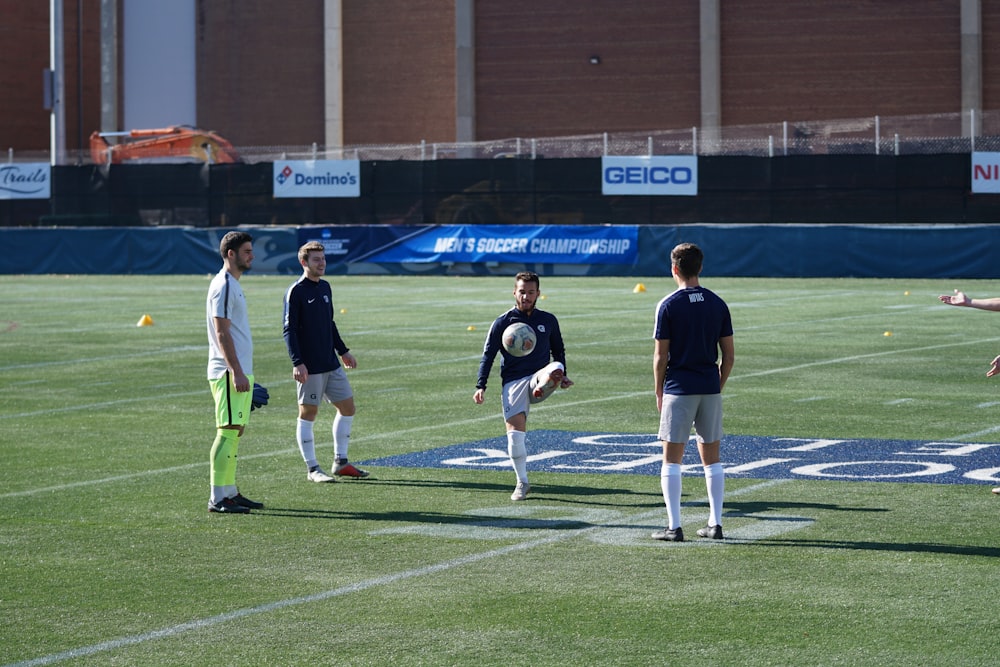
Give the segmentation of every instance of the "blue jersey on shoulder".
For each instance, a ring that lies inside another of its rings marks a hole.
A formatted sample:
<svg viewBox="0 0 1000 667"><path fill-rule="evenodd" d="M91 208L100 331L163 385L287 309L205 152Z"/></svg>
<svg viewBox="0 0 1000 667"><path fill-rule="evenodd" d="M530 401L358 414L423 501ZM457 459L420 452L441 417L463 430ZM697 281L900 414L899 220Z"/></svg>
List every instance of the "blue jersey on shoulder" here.
<svg viewBox="0 0 1000 667"><path fill-rule="evenodd" d="M515 307L498 317L492 324L484 345L483 355L480 363L476 387L485 389L496 355L501 353L501 379L503 383L529 376L546 366L553 360L562 363L565 369L565 348L557 318L550 313L536 309L528 316ZM515 357L503 349L501 337L507 326L517 322L522 322L532 327L537 340L535 349L528 355L521 357Z"/></svg>
<svg viewBox="0 0 1000 667"><path fill-rule="evenodd" d="M702 286L677 290L663 298L657 306L653 337L658 340L669 340L669 358L663 393L676 395L697 394L716 394L722 392L718 364L719 339L733 335L731 316L727 304L717 295Z"/></svg>
<svg viewBox="0 0 1000 667"><path fill-rule="evenodd" d="M293 367L304 363L310 375L332 371L340 367L339 355L346 353L348 349L341 337L333 317L332 289L326 280L311 281L303 275L285 292L283 335Z"/></svg>

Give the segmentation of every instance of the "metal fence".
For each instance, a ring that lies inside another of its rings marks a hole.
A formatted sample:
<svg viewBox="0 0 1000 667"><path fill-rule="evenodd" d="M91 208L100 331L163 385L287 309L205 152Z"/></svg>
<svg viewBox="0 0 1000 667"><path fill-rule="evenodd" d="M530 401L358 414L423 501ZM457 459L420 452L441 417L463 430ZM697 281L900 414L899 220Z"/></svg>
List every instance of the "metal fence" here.
<svg viewBox="0 0 1000 667"><path fill-rule="evenodd" d="M516 138L471 142L422 142L414 144L372 144L337 147L312 146L236 146L241 158L246 163L272 162L284 159L358 159L363 161L507 158L589 158L607 155L672 155L767 156L835 154L879 154L886 155L963 153L1000 151L1000 111L940 114L792 122L724 127L705 130L696 127L642 132L608 132L584 135L540 138ZM13 152L8 152L9 162L49 161L49 151ZM89 151L68 151L61 164L92 164ZM175 156L177 161L191 161L187 154Z"/></svg>

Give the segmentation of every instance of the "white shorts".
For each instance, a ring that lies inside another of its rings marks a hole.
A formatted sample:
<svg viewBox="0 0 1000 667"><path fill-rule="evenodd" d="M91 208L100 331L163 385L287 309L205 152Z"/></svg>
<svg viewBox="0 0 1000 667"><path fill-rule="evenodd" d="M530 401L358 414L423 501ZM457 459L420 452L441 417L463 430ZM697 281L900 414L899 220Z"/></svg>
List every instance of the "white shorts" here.
<svg viewBox="0 0 1000 667"><path fill-rule="evenodd" d="M723 434L722 423L722 394L696 395L680 395L664 394L658 434L659 439L666 442L688 443L693 425L698 443L720 441Z"/></svg>
<svg viewBox="0 0 1000 667"><path fill-rule="evenodd" d="M550 374L555 370L565 370L560 362L552 362L533 375L511 381L503 385L501 393L504 420L508 420L513 416L522 412L527 416L531 404L538 403L544 400L554 392L559 383L549 383ZM540 385L543 391L541 396L536 397L532 394Z"/></svg>
<svg viewBox="0 0 1000 667"><path fill-rule="evenodd" d="M305 383L297 383L298 397L298 405L319 405L324 397L331 403L335 403L353 397L353 392L345 371L342 366L333 371L316 374L309 374Z"/></svg>

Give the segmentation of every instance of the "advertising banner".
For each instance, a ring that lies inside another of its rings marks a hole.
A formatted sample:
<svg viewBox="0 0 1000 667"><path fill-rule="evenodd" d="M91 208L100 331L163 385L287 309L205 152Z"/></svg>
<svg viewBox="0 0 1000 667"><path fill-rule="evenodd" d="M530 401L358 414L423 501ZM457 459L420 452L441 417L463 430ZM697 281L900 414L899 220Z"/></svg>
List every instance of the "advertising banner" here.
<svg viewBox="0 0 1000 667"><path fill-rule="evenodd" d="M971 189L973 193L995 193L1000 194L1000 152L973 152L972 157L972 185Z"/></svg>
<svg viewBox="0 0 1000 667"><path fill-rule="evenodd" d="M359 261L393 263L449 262L458 263L503 262L523 262L565 264L631 264L636 261L638 246L638 226L585 226L573 225L541 226L519 225L451 225L419 229L389 246L358 258Z"/></svg>
<svg viewBox="0 0 1000 667"><path fill-rule="evenodd" d="M360 197L360 160L309 160L303 161L281 160L273 162L273 197L281 198Z"/></svg>
<svg viewBox="0 0 1000 667"><path fill-rule="evenodd" d="M0 200L11 199L49 199L51 190L51 165L47 163L16 163L0 164Z"/></svg>
<svg viewBox="0 0 1000 667"><path fill-rule="evenodd" d="M669 195L696 196L698 192L698 165L696 156L603 156L602 161L602 195Z"/></svg>

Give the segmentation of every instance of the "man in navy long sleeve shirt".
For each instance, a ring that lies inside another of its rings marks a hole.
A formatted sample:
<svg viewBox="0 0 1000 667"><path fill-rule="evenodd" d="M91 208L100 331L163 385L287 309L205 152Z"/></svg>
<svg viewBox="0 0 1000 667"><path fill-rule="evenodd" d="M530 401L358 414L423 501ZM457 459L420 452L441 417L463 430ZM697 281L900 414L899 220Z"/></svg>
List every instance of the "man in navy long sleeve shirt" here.
<svg viewBox="0 0 1000 667"><path fill-rule="evenodd" d="M508 441L508 452L517 477L517 485L510 498L515 501L525 500L530 489L526 465L526 422L530 405L544 400L558 387L567 388L573 384L566 374L565 348L557 318L553 314L534 308L541 291L538 274L522 271L515 276L515 307L498 317L491 326L485 343L473 399L476 404L483 404L488 378L497 353L501 353L501 397ZM503 348L502 337L506 327L522 321L534 330L536 342L531 352L521 357L512 355Z"/></svg>
<svg viewBox="0 0 1000 667"><path fill-rule="evenodd" d="M293 367L293 377L297 382L299 413L296 432L296 440L308 470L307 477L312 482L335 482L337 477L366 478L370 474L348 463L348 448L353 419L356 409L351 386L344 368L355 368L357 363L341 336L333 317L332 291L328 282L322 279L326 266L325 249L321 243L312 241L299 248L298 257L304 273L286 292L284 300L284 318L283 335ZM335 451L333 477L321 469L316 458L313 428L320 403L325 397L337 410L332 427Z"/></svg>

